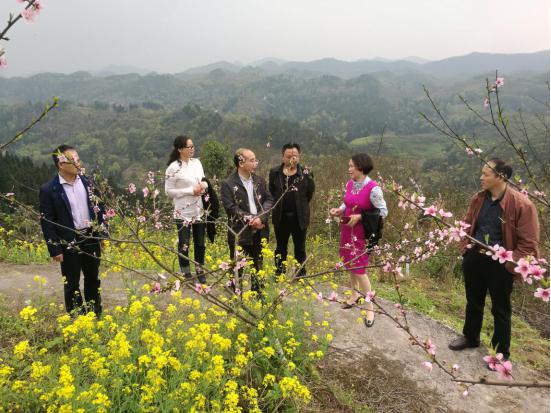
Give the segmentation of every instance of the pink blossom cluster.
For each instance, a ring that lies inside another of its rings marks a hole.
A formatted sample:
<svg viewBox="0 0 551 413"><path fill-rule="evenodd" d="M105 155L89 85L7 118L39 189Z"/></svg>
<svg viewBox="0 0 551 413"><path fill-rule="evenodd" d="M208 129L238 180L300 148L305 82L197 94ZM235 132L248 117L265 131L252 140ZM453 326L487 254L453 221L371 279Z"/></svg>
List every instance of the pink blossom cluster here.
<svg viewBox="0 0 551 413"><path fill-rule="evenodd" d="M194 289L196 292L202 295L206 295L209 294L212 289L212 286L205 286L199 283L196 283Z"/></svg>
<svg viewBox="0 0 551 413"><path fill-rule="evenodd" d="M427 339L427 340L423 342L424 347L427 352L432 356L436 356L436 345L429 339Z"/></svg>
<svg viewBox="0 0 551 413"><path fill-rule="evenodd" d="M496 79L494 83L488 90L489 93L496 92L496 90L504 85L504 77L496 77ZM490 106L490 100L488 95L484 100L483 106L486 108Z"/></svg>
<svg viewBox="0 0 551 413"><path fill-rule="evenodd" d="M479 148L472 149L468 147L467 146L466 151L467 155L471 156L475 153L479 154L483 152L483 150Z"/></svg>
<svg viewBox="0 0 551 413"><path fill-rule="evenodd" d="M533 280L538 280L542 279L544 274L547 271L538 264L532 264L531 261L524 258L522 258L517 261L517 266L515 267L515 271L520 274L525 282L532 285Z"/></svg>
<svg viewBox="0 0 551 413"><path fill-rule="evenodd" d="M434 205L432 205L427 208L424 208L424 215L429 215L435 217L439 215L443 218L449 218L453 216L453 214L452 213L441 208L439 209Z"/></svg>
<svg viewBox="0 0 551 413"><path fill-rule="evenodd" d="M17 0L17 2L22 4L26 1L31 5L28 6L20 13L22 17L26 22L31 23L35 20L39 13L43 10L44 6L44 0L35 0L31 4L31 2L27 0Z"/></svg>
<svg viewBox="0 0 551 413"><path fill-rule="evenodd" d="M423 207L425 202L426 198L425 196L414 193L413 193L410 198L407 193L404 193L404 199L399 201L398 206L398 207L403 209L407 209L409 203L409 205L410 209L414 209L418 207ZM401 186L399 186L399 189L393 188L397 191L401 189Z"/></svg>
<svg viewBox="0 0 551 413"><path fill-rule="evenodd" d="M116 216L116 214L115 210L111 208L112 209L108 209L104 215L104 219L110 219Z"/></svg>
<svg viewBox="0 0 551 413"><path fill-rule="evenodd" d="M499 372L499 378L505 380L513 380L512 371L512 364L510 360L503 361L503 354L498 352L495 356L489 355L482 358L488 365L490 369Z"/></svg>

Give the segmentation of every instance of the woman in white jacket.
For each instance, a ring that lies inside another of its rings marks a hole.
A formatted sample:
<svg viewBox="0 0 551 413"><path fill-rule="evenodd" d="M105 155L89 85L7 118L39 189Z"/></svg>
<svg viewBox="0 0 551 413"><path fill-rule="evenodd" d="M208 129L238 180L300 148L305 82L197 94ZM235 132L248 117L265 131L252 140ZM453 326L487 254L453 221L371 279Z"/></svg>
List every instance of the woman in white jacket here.
<svg viewBox="0 0 551 413"><path fill-rule="evenodd" d="M195 270L200 283L205 284L207 279L203 274L203 269L205 254L205 230L204 213L202 197L208 187L207 183L203 181L204 172L200 159L194 158L194 145L190 136L179 136L174 139L173 149L170 155L165 176L165 191L168 197L172 198L174 203L174 217L178 232L178 257L180 270L188 280L192 278L188 256L191 233L193 233Z"/></svg>

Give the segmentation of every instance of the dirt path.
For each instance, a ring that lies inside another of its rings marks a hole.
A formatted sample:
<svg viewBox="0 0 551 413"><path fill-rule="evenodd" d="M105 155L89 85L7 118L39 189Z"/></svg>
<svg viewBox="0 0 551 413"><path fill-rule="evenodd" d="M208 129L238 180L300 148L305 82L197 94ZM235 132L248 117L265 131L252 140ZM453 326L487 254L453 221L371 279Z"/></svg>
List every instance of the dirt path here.
<svg viewBox="0 0 551 413"><path fill-rule="evenodd" d="M549 389L534 389L487 386L476 386L471 389L468 397L462 397L462 389L436 367L429 375L420 366L426 359L420 349L410 345L405 332L397 328L391 320L378 314L374 327L368 329L356 322L359 312L355 310L343 310L336 303L328 306L319 306L319 311L330 311L333 316L334 339L330 352L320 366L325 373L337 378L346 387L354 387L358 393L365 393L366 403L377 411L414 412L549 412ZM465 350L459 353L452 352L447 349L447 343L457 335L453 330L423 315L408 311L408 320L412 331L423 339L429 338L437 345L437 355L452 364L456 363L461 366L461 377L497 379L497 374L486 370L482 357L488 353L482 348ZM8 296L15 304L20 304L31 296L36 285L32 278L37 275L46 279L45 292L62 300L62 284L58 265L16 265L0 263L0 294ZM102 283L104 302L110 305L124 303L124 282L109 275ZM537 373L514 363L513 372L516 381L524 381L536 379L548 380ZM388 310L394 312L392 303L384 303Z"/></svg>

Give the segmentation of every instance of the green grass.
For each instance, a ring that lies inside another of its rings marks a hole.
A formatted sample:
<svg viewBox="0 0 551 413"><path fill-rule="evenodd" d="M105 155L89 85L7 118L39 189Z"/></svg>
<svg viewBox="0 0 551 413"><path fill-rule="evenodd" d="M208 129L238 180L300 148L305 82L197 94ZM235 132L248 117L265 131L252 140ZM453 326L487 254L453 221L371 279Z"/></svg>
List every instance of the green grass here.
<svg viewBox="0 0 551 413"><path fill-rule="evenodd" d="M404 157L422 157L423 159L432 158L442 158L446 156L446 148L450 142L437 135L431 135L416 135L400 136L392 135L384 136L380 153L386 155ZM367 136L354 139L349 144L352 149L359 150L363 149L375 153L379 150L380 136Z"/></svg>

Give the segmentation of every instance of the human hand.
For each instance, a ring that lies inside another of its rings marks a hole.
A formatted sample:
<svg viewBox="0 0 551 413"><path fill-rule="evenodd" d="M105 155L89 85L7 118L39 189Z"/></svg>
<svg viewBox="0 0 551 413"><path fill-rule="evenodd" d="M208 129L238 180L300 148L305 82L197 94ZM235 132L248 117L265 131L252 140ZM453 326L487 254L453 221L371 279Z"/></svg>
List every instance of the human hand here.
<svg viewBox="0 0 551 413"><path fill-rule="evenodd" d="M350 215L349 220L346 225L347 225L352 228L353 227L361 220L361 214L352 214L354 215Z"/></svg>
<svg viewBox="0 0 551 413"><path fill-rule="evenodd" d="M63 254L59 254L59 255L52 257L52 260L56 262L61 262L59 263L63 262Z"/></svg>
<svg viewBox="0 0 551 413"><path fill-rule="evenodd" d="M195 196L200 196L203 192L204 190L201 184L199 183L193 187L193 192Z"/></svg>
<svg viewBox="0 0 551 413"><path fill-rule="evenodd" d="M332 217L336 217L341 216L343 212L342 209L338 208L331 208L329 212L330 216Z"/></svg>
<svg viewBox="0 0 551 413"><path fill-rule="evenodd" d="M249 225L256 229L262 229L264 226L260 218L257 217L253 219L249 222Z"/></svg>

